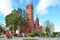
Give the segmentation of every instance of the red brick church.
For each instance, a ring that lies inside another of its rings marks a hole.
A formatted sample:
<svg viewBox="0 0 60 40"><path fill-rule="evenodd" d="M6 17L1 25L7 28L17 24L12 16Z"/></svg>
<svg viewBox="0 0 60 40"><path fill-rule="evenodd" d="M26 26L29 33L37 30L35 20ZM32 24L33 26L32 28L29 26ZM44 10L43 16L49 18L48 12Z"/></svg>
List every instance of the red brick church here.
<svg viewBox="0 0 60 40"><path fill-rule="evenodd" d="M23 32L21 29L18 25L17 27L17 31L18 30L22 31L21 34L22 32L28 34L29 33L33 33L35 29L38 33L41 32L42 32L42 28L38 26L41 26L39 24L39 20L37 16L35 22L34 20L34 16L33 18L34 13L33 10L34 12L34 8L33 4L28 4L26 7L26 19L28 20L28 24L24 27ZM14 33L14 30L11 31Z"/></svg>
<svg viewBox="0 0 60 40"><path fill-rule="evenodd" d="M37 16L35 22L34 20L34 16L33 18L34 12L33 13L34 9L34 8L33 4L28 4L26 7L26 18L28 21L28 23L24 29L25 34L26 33L30 33L34 32L35 29L37 32L41 32L42 30L43 29L39 27L40 25L39 24L39 20Z"/></svg>

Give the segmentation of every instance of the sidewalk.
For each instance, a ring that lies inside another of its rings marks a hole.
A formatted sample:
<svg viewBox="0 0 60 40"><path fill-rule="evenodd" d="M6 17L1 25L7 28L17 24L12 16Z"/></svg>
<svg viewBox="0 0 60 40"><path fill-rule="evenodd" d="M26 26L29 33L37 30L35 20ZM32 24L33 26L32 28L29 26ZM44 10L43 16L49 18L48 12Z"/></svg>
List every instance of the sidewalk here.
<svg viewBox="0 0 60 40"><path fill-rule="evenodd" d="M34 37L15 37L11 39L1 38L0 39L1 40L57 40L59 38L46 38Z"/></svg>

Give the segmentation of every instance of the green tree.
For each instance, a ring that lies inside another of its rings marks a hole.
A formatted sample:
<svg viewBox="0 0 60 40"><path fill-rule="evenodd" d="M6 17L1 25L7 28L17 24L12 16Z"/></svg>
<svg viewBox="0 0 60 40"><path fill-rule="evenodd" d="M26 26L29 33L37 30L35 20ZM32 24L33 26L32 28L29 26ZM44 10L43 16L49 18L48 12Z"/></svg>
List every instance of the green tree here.
<svg viewBox="0 0 60 40"><path fill-rule="evenodd" d="M0 24L0 33L2 33L3 32L3 28Z"/></svg>
<svg viewBox="0 0 60 40"><path fill-rule="evenodd" d="M13 26L17 27L18 24L21 28L25 28L24 27L26 24L26 20L22 18L22 9L20 8L19 7L16 11L15 9L10 13L12 14L10 14L5 17L6 25L7 27L15 27ZM10 29L11 29L12 28L10 28Z"/></svg>
<svg viewBox="0 0 60 40"><path fill-rule="evenodd" d="M45 32L48 33L50 32L50 29L47 27L46 26Z"/></svg>

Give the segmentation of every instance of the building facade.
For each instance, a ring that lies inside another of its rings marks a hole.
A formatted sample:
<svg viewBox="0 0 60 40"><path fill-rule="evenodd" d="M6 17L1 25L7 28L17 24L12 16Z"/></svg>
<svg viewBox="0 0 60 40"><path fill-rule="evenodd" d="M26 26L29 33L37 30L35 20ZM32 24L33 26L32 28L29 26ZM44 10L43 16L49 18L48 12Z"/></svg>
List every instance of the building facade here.
<svg viewBox="0 0 60 40"><path fill-rule="evenodd" d="M34 22L33 11L33 7L34 9L33 4L28 4L26 7L26 18L28 21L28 25L30 25L29 30L31 31L29 32L34 32Z"/></svg>
<svg viewBox="0 0 60 40"><path fill-rule="evenodd" d="M26 33L30 33L34 32L35 29L37 32L41 32L40 28L41 29L39 26L39 21L38 16L34 22L34 16L33 18L34 12L33 13L34 9L33 4L28 4L26 7L26 19L28 22L24 29L25 34Z"/></svg>

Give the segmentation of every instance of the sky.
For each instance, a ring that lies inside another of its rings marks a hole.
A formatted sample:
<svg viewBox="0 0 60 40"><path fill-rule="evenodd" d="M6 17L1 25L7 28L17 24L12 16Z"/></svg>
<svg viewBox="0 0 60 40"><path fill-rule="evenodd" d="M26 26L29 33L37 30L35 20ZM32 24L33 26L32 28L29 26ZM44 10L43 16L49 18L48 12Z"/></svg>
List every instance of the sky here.
<svg viewBox="0 0 60 40"><path fill-rule="evenodd" d="M47 20L52 21L50 22L54 23L55 27L55 31L59 32L60 30L60 0L0 0L0 24L5 24L5 16L9 14L10 14L13 9L21 8L26 10L26 5L30 3L33 3L34 9L34 21L38 15L39 21L40 26L41 25Z"/></svg>

